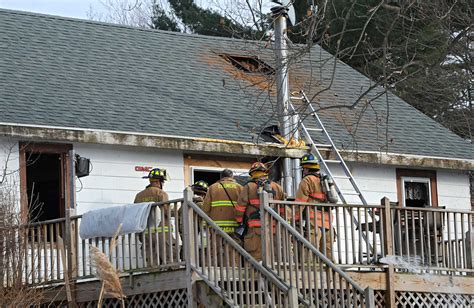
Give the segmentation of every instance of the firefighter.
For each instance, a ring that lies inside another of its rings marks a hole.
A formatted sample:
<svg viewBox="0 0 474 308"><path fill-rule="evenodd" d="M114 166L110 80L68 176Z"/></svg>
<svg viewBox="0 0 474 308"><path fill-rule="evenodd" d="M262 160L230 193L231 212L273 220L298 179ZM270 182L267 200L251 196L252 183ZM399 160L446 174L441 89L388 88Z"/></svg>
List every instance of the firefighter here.
<svg viewBox="0 0 474 308"><path fill-rule="evenodd" d="M209 187L208 183L204 181L200 180L191 185L191 188L194 193L194 202L201 207L208 191Z"/></svg>
<svg viewBox="0 0 474 308"><path fill-rule="evenodd" d="M235 229L239 224L236 220L234 208L237 204L237 200L242 190L242 186L236 182L233 176L233 171L229 169L224 169L220 174L220 180L210 186L201 208L219 227L238 243L241 244L241 240L235 235ZM215 253L212 251L210 256L217 256L217 263L221 260L225 260L224 254L224 250L219 247ZM240 258L236 255L235 262L238 263ZM214 248L210 246L211 250Z"/></svg>
<svg viewBox="0 0 474 308"><path fill-rule="evenodd" d="M296 195L296 202L304 202L323 203L327 202L336 203L338 200L331 180L326 182L328 189L322 184L326 179L321 177L319 161L311 154L305 154L301 159L301 165L303 169L303 176ZM311 243L326 255L332 261L332 243L330 234L332 227L330 217L331 214L329 209L319 208L316 205L314 209L310 208L309 211L305 210L301 206L301 210L296 215L295 220L305 226L306 234L309 235Z"/></svg>
<svg viewBox="0 0 474 308"><path fill-rule="evenodd" d="M235 229L239 224L237 223L234 208L237 204L237 200L242 189L241 185L237 183L233 177L233 172L228 169L224 169L220 174L220 180L210 186L207 194L204 200L202 208L205 213L225 232L232 236L233 238Z"/></svg>
<svg viewBox="0 0 474 308"><path fill-rule="evenodd" d="M240 223L244 223L247 230L245 234L243 234L243 243L244 249L258 261L262 260L261 226L260 213L260 207L259 192L264 190L272 194L273 199L278 200L283 200L284 194L280 185L268 179L269 170L263 163L257 162L250 167L249 173L251 180L244 186L242 191L239 196L237 204L235 208L236 214L236 220Z"/></svg>
<svg viewBox="0 0 474 308"><path fill-rule="evenodd" d="M208 189L209 186L207 182L200 180L190 186L194 194L193 201L200 207L202 207L203 201L207 193ZM183 219L181 219L179 228L180 233L184 233ZM180 207L178 211L180 219L182 216L182 207Z"/></svg>
<svg viewBox="0 0 474 308"><path fill-rule="evenodd" d="M157 260L157 244L158 242L159 256L162 263L168 263L172 262L171 255L172 254L171 249L175 244L174 234L170 237L169 232L175 233L174 232L170 219L172 214L169 207L169 204L165 204L155 211L151 210L148 222L148 227L145 231L145 243L141 245L146 247L144 248L148 265L155 265ZM150 171L148 175L143 177L149 179L149 185L142 191L137 194L133 203L152 202L165 202L169 200L168 195L163 189L163 185L167 177L166 169L155 168ZM162 220L157 227L156 224L157 219L162 219ZM154 264L150 264L152 259Z"/></svg>

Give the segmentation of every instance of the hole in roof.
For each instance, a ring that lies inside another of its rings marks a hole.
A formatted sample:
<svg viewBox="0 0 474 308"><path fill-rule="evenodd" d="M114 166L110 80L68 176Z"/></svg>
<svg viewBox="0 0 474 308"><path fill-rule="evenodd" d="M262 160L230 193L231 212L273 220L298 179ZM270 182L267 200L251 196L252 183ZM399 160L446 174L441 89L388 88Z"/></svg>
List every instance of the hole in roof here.
<svg viewBox="0 0 474 308"><path fill-rule="evenodd" d="M218 56L223 58L234 66L238 69L247 73L255 73L269 75L274 74L275 72L274 68L273 68L258 57L256 56L244 56L236 55L222 54Z"/></svg>

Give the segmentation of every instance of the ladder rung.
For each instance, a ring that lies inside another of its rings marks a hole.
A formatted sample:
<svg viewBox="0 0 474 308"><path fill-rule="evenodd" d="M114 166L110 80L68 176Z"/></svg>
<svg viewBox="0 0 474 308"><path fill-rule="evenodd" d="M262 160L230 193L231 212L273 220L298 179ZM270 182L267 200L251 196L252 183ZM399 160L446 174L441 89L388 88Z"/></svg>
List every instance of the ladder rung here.
<svg viewBox="0 0 474 308"><path fill-rule="evenodd" d="M324 131L320 128L310 128L306 127L306 130L309 131L314 131L321 132Z"/></svg>
<svg viewBox="0 0 474 308"><path fill-rule="evenodd" d="M324 162L329 163L338 163L338 164L342 162L339 160L324 160Z"/></svg>
<svg viewBox="0 0 474 308"><path fill-rule="evenodd" d="M358 195L356 196L360 195L360 193L354 192L342 192L343 195Z"/></svg>
<svg viewBox="0 0 474 308"><path fill-rule="evenodd" d="M297 97L293 96L289 98L292 100L302 100L305 98L301 96Z"/></svg>
<svg viewBox="0 0 474 308"><path fill-rule="evenodd" d="M328 144L314 144L315 147L320 148L332 148L332 145Z"/></svg>
<svg viewBox="0 0 474 308"><path fill-rule="evenodd" d="M333 176L334 179L345 179L349 180L350 178L351 177L343 176Z"/></svg>

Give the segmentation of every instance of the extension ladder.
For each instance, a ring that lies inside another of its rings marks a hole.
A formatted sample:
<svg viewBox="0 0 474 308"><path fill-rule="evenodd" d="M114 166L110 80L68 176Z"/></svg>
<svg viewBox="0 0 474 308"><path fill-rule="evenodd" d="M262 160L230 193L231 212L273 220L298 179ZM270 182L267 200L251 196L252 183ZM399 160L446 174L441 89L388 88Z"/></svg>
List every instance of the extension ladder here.
<svg viewBox="0 0 474 308"><path fill-rule="evenodd" d="M357 196L363 205L367 205L367 202L359 188L354 178L339 152L333 141L316 112L314 107L307 97L304 91L300 91L298 96L291 95L289 105L290 111L298 115L298 112L295 106L297 102L305 107L309 108L309 115L313 118L316 125L309 123L309 119L306 118L300 119L298 124L303 134L305 141L311 148L311 152L318 157L322 170L328 174L333 180L338 194L342 203L347 204L346 196L353 195ZM309 132L316 132L321 134L326 143L315 143ZM331 154L334 153L335 159L325 159L318 148L329 150ZM343 191L341 183L343 181L349 181L351 185L352 189ZM373 251L373 247L368 240L365 232L362 232L362 236L369 246L371 251ZM334 176L333 172L338 168L343 171L343 175ZM350 213L353 219L355 226L360 227L359 222L355 216ZM369 210L369 215L374 219L373 213ZM303 124L308 123L308 125Z"/></svg>

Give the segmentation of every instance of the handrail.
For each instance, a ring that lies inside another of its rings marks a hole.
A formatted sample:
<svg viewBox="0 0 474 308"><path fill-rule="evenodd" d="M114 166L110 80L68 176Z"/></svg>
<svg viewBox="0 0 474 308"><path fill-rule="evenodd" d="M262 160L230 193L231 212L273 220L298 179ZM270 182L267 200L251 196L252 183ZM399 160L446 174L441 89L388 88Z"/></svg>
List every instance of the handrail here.
<svg viewBox="0 0 474 308"><path fill-rule="evenodd" d="M354 204L346 203L348 204L332 203L320 203L310 202L312 203L284 200L272 200L271 202L272 204L291 205L316 205L319 207L333 207L331 208L340 207L345 208L350 207L354 207L372 209L383 209L386 207L379 204L369 204L365 205L361 204ZM464 214L474 214L474 211L470 210L456 209L445 208L433 207L416 207L396 206L392 206L389 208L394 209L409 210L431 212L446 212Z"/></svg>
<svg viewBox="0 0 474 308"><path fill-rule="evenodd" d="M305 238L299 233L290 225L278 214L270 207L268 205L264 205L264 210L266 211L275 219L282 225L284 226L286 230L292 234L298 241L302 242L304 246L310 250L329 267L340 275L352 285L358 292L364 293L364 289L360 286L348 275L338 267L330 260L323 254L318 250Z"/></svg>
<svg viewBox="0 0 474 308"><path fill-rule="evenodd" d="M338 203L322 203L310 202L312 203L306 202L295 201L283 200L271 200L271 203L275 204L292 205L308 205L308 204L321 206L324 207L357 207L370 209L379 208L381 209L385 207L384 206L378 205L374 205L352 204L346 203L342 204Z"/></svg>
<svg viewBox="0 0 474 308"><path fill-rule="evenodd" d="M193 202L189 202L188 205L210 226L221 236L248 261L259 271L262 273L281 289L283 291L287 292L290 287L282 282L277 278L275 277L274 273L270 271L253 258L252 256L239 245L213 221L208 215Z"/></svg>

